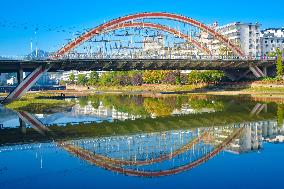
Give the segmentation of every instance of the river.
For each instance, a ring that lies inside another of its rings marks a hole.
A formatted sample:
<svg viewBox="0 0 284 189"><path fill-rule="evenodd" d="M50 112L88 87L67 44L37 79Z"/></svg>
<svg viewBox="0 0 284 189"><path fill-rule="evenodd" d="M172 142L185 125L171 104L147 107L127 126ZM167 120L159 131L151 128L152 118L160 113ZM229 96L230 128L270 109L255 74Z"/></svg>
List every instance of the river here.
<svg viewBox="0 0 284 189"><path fill-rule="evenodd" d="M282 188L282 182L284 166L284 128L283 123L284 105L280 104L256 101L249 98L196 95L167 95L158 97L134 95L113 95L109 94L82 97L75 99L65 99L76 104L71 108L52 113L24 112L14 111L0 106L0 189L13 188L124 188L146 189L153 188L232 188Z"/></svg>

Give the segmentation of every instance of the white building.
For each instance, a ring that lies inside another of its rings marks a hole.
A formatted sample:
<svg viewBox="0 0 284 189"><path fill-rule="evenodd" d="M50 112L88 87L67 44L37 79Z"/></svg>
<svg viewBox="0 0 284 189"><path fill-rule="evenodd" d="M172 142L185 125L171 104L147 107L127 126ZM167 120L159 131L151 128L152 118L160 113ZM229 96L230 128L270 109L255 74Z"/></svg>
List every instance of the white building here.
<svg viewBox="0 0 284 189"><path fill-rule="evenodd" d="M271 28L261 31L261 45L262 55L266 55L271 52L275 52L277 48L282 49L280 50L284 49L284 28Z"/></svg>
<svg viewBox="0 0 284 189"><path fill-rule="evenodd" d="M12 77L9 79L7 79L7 85L13 85L17 83L17 81L16 77Z"/></svg>
<svg viewBox="0 0 284 189"><path fill-rule="evenodd" d="M260 26L262 26L258 23L253 24L251 23L247 23L235 22L222 26L218 26L214 23L215 29L216 31L222 34L227 37L233 43L238 46L242 49L246 56L260 56L261 54L260 37ZM214 55L232 55L232 53L228 48L227 50L224 44L223 44L219 41L213 38L213 42L207 45Z"/></svg>

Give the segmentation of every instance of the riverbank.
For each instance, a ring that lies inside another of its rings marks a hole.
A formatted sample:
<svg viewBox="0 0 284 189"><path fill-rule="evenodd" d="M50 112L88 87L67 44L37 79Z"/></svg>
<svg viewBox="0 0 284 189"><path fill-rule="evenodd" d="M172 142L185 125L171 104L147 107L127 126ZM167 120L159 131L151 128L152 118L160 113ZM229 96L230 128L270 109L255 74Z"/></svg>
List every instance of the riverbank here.
<svg viewBox="0 0 284 189"><path fill-rule="evenodd" d="M51 113L62 112L70 108L75 105L75 103L71 101L67 101L50 99L43 99L37 98L43 94L32 94L30 93L23 98L19 100L17 100L5 105L6 108L18 111L26 111L30 113ZM53 94L47 95L49 94L44 94L44 96L50 96Z"/></svg>
<svg viewBox="0 0 284 189"><path fill-rule="evenodd" d="M205 95L228 96L236 96L247 97L257 101L284 103L284 84L280 83L279 84L269 83L247 82L237 83L234 82L230 83L209 84L189 85L163 85L159 84L155 85L130 86L86 87L72 85L67 86L67 90L28 92L26 96L19 101L16 101L6 106L9 108L20 110L27 110L26 105L30 110L33 107L40 106L40 109L50 109L58 104L58 108L67 106L68 107L72 106L71 102L61 101L50 97L60 97L62 93L68 97L72 97L74 98L82 96L87 96L101 94L135 95L141 95L147 97L161 97L163 96L180 94L187 95ZM2 97L8 94L1 94Z"/></svg>
<svg viewBox="0 0 284 189"><path fill-rule="evenodd" d="M284 83L280 82L276 83L276 82L271 83L267 82L255 82L240 82L238 83L234 82L230 82L215 84L209 84L187 85L159 85L161 84L153 85L131 86L122 86L100 87L90 88L84 87L80 87L79 89L75 86L68 86L67 94L83 95L100 94L117 94L136 95L140 95L153 97L157 97L169 95L183 94L194 95L206 95L229 96L244 96L253 99L251 100L270 102L284 103Z"/></svg>

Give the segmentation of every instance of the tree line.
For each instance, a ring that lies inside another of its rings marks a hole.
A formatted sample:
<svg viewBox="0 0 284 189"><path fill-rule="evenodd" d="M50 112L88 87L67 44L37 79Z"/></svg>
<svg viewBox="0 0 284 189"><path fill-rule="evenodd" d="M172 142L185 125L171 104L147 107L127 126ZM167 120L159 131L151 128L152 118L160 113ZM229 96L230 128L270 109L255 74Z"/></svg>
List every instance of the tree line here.
<svg viewBox="0 0 284 189"><path fill-rule="evenodd" d="M70 74L68 83L73 84L89 86L140 86L144 84L159 84L182 85L190 84L209 83L215 83L219 82L225 78L224 72L212 70L208 71L192 71L189 73L181 73L180 71L162 70L149 70L145 71L114 71L104 72L100 74L94 71L89 74L88 76L84 74L79 74L76 81L74 73Z"/></svg>

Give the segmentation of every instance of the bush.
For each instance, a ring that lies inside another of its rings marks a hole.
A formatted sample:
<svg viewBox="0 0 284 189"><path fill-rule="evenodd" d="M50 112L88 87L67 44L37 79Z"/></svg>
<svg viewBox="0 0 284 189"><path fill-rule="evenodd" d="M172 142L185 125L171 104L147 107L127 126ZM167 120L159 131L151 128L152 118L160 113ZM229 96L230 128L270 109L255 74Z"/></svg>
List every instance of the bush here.
<svg viewBox="0 0 284 189"><path fill-rule="evenodd" d="M131 84L134 86L141 86L143 83L143 77L141 73L134 73L133 75L132 73L131 80Z"/></svg>
<svg viewBox="0 0 284 189"><path fill-rule="evenodd" d="M117 84L123 86L127 86L132 84L131 79L129 75L126 74L128 73L120 73L116 75L114 76L116 77L114 77L117 82Z"/></svg>
<svg viewBox="0 0 284 189"><path fill-rule="evenodd" d="M99 85L104 86L113 86L118 85L118 82L115 77L116 76L115 72L106 72L102 74L99 79Z"/></svg>
<svg viewBox="0 0 284 189"><path fill-rule="evenodd" d="M190 84L207 83L216 83L221 81L225 76L225 74L221 71L191 71L188 77L188 83Z"/></svg>
<svg viewBox="0 0 284 189"><path fill-rule="evenodd" d="M87 82L88 85L93 86L97 84L99 79L99 76L97 72L93 71L90 73L90 74L89 78Z"/></svg>
<svg viewBox="0 0 284 189"><path fill-rule="evenodd" d="M188 75L186 74L181 74L180 77L180 83L183 85L188 84Z"/></svg>
<svg viewBox="0 0 284 189"><path fill-rule="evenodd" d="M166 75L169 71L159 70L148 70L143 72L143 80L145 84L158 84L162 83L162 81Z"/></svg>
<svg viewBox="0 0 284 189"><path fill-rule="evenodd" d="M77 84L80 85L85 85L87 83L87 79L85 75L83 74L79 74L78 77Z"/></svg>
<svg viewBox="0 0 284 189"><path fill-rule="evenodd" d="M162 83L167 84L175 85L176 84L181 84L180 73L179 71L170 71L166 73L162 81Z"/></svg>

